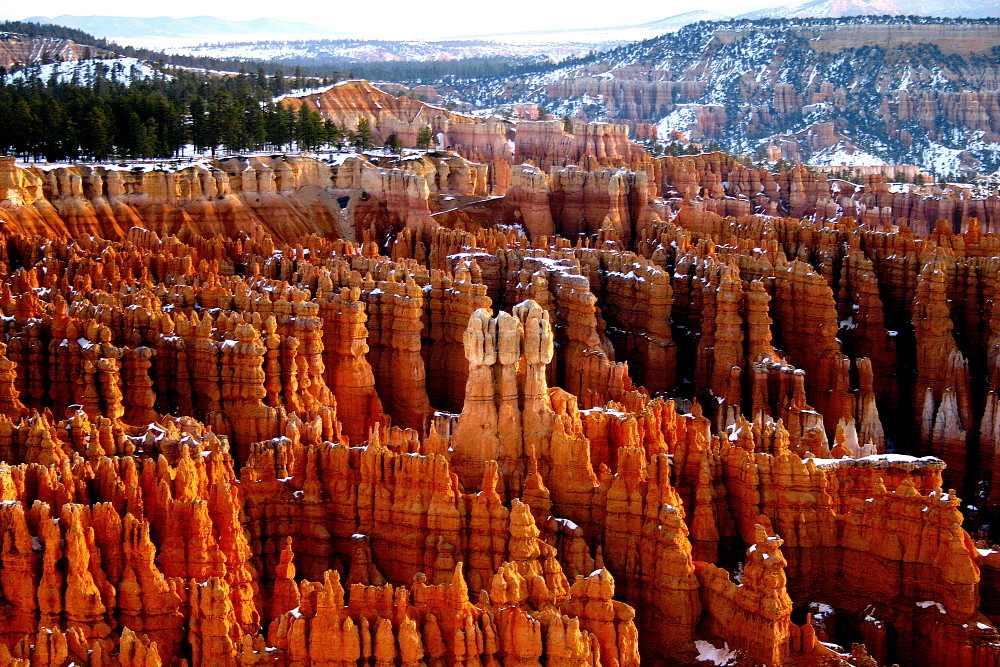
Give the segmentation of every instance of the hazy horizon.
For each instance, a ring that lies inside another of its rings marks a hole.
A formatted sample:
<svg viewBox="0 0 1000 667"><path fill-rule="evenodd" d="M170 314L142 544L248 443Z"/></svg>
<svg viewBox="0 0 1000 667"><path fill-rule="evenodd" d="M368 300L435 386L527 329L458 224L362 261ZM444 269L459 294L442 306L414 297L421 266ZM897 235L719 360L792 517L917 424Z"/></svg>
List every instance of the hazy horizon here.
<svg viewBox="0 0 1000 667"><path fill-rule="evenodd" d="M289 6L285 12L277 13L273 2L250 0L239 5L239 11L219 12L225 5L213 5L208 13L203 2L180 0L171 3L168 12L159 4L146 6L114 0L102 3L101 12L82 12L79 3L66 0L49 0L27 15L22 5L0 7L0 20L22 20L30 16L57 17L61 15L153 18L158 17L185 18L208 16L233 21L247 21L261 18L306 23L335 32L358 36L394 39L410 38L419 39L541 30L564 30L598 28L639 24L700 10L727 15L736 15L762 8L787 4L781 0L764 0L748 3L737 0L713 0L695 7L689 5L642 0L628 5L628 12L610 12L604 3L589 2L577 3L569 11L564 3L531 3L518 0L501 4L492 3L476 7L480 11L470 12L466 5L451 12L431 12L426 6L407 0L382 0L373 14L370 3L346 3L337 7Z"/></svg>

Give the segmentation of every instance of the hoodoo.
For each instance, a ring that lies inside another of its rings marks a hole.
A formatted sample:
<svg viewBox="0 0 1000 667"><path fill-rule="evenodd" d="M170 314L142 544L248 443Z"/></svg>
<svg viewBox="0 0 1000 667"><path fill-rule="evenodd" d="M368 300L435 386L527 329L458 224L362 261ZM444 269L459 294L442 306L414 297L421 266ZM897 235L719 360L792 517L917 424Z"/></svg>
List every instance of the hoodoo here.
<svg viewBox="0 0 1000 667"><path fill-rule="evenodd" d="M609 667L722 665L785 667L1000 667L1000 548L993 545L1000 507L1000 198L970 187L889 183L881 170L852 183L812 169L753 166L720 151L661 156L630 140L627 124L483 117L440 108L354 80L269 103L332 131L365 127L384 149L230 155L156 164L32 164L0 157L0 663L22 667ZM583 95L607 94L631 114L673 90L654 80L610 89L594 55L591 74L545 84ZM792 114L805 103L791 88L775 88L774 114ZM695 117L706 135L727 120L702 109ZM825 31L800 35L815 48Z"/></svg>

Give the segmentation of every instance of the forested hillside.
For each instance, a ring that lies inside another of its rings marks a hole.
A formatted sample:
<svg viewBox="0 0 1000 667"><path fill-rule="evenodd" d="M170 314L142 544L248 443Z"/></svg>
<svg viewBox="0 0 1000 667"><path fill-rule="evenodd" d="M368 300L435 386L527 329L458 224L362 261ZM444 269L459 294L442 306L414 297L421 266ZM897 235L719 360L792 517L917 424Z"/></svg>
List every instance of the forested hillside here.
<svg viewBox="0 0 1000 667"><path fill-rule="evenodd" d="M35 79L13 85L0 84L0 152L27 158L54 160L172 157L188 144L200 152L220 146L227 150L281 150L296 142L298 147L307 148L350 139L343 130L323 121L310 109L294 112L271 101L272 96L285 92L289 85L281 75L268 76L263 72L226 77L208 77L201 73L181 71L149 81L133 80L129 85L110 81L103 74L87 85L60 83L49 85Z"/></svg>

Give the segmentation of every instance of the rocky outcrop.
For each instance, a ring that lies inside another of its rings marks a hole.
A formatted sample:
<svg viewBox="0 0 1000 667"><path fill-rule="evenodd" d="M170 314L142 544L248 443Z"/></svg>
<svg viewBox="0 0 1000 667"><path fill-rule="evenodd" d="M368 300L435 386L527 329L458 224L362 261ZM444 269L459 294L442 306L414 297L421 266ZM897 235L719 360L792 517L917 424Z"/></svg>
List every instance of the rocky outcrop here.
<svg viewBox="0 0 1000 667"><path fill-rule="evenodd" d="M302 96L285 96L280 103L294 110L306 106L324 118L349 131L355 131L361 121L367 122L373 142L381 145L390 134L395 134L405 146L415 146L418 134L427 127L434 134L441 134L446 137L442 143L446 146L451 143L447 135L453 125L470 124L477 122L473 117L452 112L403 96L395 96L382 90L363 80L350 80L340 82L323 91ZM471 157L472 151L461 151L464 156Z"/></svg>
<svg viewBox="0 0 1000 667"><path fill-rule="evenodd" d="M0 39L0 65L8 69L16 65L26 66L51 61L72 61L87 57L107 57L111 52L80 44L68 39L27 35L6 31Z"/></svg>
<svg viewBox="0 0 1000 667"><path fill-rule="evenodd" d="M516 124L514 163L530 160L542 169L547 170L553 166L562 167L574 165L589 171L604 167L626 167L638 170L644 161L648 160L643 150L629 140L627 127L608 124L574 122L570 128L565 127L563 121L527 121Z"/></svg>

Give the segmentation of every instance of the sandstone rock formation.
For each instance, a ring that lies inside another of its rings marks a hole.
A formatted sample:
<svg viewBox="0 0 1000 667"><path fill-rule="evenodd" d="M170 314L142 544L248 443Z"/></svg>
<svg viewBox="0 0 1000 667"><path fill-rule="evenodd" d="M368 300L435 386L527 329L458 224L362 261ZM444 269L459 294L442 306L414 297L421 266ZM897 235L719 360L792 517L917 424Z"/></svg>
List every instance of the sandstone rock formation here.
<svg viewBox="0 0 1000 667"><path fill-rule="evenodd" d="M1000 308L997 297L1000 243L986 220L968 218L964 228L899 226L893 216L911 197L881 206L878 220L812 214L833 199L829 184L800 170L778 174L748 169L719 154L651 161L612 130L578 127L573 139L543 122L526 132L536 165L507 165L511 188L492 208L435 217L444 196L484 199L490 166L455 156L419 158L397 169L353 157L336 166L306 158L233 158L172 173L0 166L0 592L0 663L16 665L350 665L637 665L640 661L694 664L710 645L734 652L738 665L997 665L1000 568L989 530L1000 500ZM807 218L779 216L782 200Z"/></svg>

